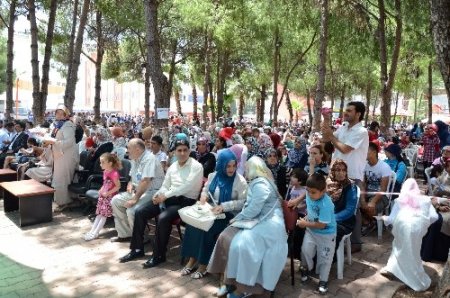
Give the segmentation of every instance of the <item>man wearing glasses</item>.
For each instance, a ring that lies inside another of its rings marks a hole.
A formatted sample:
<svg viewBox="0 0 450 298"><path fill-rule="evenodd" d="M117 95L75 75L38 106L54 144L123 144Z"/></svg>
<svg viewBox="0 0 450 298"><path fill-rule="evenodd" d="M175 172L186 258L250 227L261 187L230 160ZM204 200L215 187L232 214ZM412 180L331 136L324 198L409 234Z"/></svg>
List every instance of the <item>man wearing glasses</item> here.
<svg viewBox="0 0 450 298"><path fill-rule="evenodd" d="M166 253L170 235L172 228L172 221L178 217L178 210L184 207L189 206L194 204L198 198L202 187L203 169L202 165L194 159L189 157L190 151L188 136L182 138L178 136L174 143L174 149L177 160L168 169L163 184L151 201L136 209L132 239L130 245L131 251L126 255L120 259L121 264L135 259L144 256L144 233L148 220L158 216L158 222L155 233L155 243L152 258L143 264L143 268L152 268L166 261Z"/></svg>

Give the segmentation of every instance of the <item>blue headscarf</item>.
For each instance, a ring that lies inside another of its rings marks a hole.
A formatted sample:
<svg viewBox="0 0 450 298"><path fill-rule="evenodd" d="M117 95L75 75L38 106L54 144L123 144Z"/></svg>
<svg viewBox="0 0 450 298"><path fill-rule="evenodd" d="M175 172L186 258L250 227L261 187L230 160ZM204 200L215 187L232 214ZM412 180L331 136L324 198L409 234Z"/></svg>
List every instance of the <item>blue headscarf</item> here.
<svg viewBox="0 0 450 298"><path fill-rule="evenodd" d="M213 195L218 186L220 190L219 200L219 204L225 202L230 201L231 199L233 183L236 175L236 171L232 177L228 176L226 172L227 166L230 161L235 161L237 165L237 159L235 155L230 149L224 149L219 152L217 159L216 166L216 174L210 184L209 188L209 192Z"/></svg>

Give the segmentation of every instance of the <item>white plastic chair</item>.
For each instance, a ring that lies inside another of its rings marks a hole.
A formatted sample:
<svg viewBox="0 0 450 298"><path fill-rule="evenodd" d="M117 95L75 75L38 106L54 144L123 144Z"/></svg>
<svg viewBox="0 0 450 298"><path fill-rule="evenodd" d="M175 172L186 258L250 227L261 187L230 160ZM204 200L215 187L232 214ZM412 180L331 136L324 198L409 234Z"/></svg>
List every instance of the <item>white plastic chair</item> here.
<svg viewBox="0 0 450 298"><path fill-rule="evenodd" d="M390 176L389 179L386 192L387 192L388 204L384 210L384 214L388 214L390 209L392 198L392 192L394 192L395 184L397 176L395 172L392 171ZM379 244L382 239L383 225L383 220L379 219L377 219L377 223L378 241ZM377 215L381 215L383 214L379 214Z"/></svg>
<svg viewBox="0 0 450 298"><path fill-rule="evenodd" d="M338 248L336 252L337 266L337 279L343 279L344 261L345 257L344 256L344 248L346 248L347 252L348 263L350 266L352 262L351 249L351 241L350 237L352 233L351 233L344 235L339 244ZM360 196L360 189L357 185L357 199L355 211L355 216L357 212Z"/></svg>

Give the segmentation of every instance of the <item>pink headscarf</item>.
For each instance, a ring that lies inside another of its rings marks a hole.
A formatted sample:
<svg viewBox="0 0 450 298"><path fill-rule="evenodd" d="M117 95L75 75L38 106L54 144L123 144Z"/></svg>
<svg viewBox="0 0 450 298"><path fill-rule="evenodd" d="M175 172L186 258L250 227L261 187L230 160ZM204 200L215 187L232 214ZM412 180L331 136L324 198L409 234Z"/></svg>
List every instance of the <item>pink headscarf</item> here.
<svg viewBox="0 0 450 298"><path fill-rule="evenodd" d="M246 145L240 144L234 144L228 149L231 151L235 154L236 157L238 162L241 160L242 153L244 149L243 147Z"/></svg>
<svg viewBox="0 0 450 298"><path fill-rule="evenodd" d="M396 203L400 203L400 208L407 207L407 208L416 209L420 208L420 204L419 202L421 194L420 191L419 187L415 179L409 178L404 183L401 189L401 191Z"/></svg>

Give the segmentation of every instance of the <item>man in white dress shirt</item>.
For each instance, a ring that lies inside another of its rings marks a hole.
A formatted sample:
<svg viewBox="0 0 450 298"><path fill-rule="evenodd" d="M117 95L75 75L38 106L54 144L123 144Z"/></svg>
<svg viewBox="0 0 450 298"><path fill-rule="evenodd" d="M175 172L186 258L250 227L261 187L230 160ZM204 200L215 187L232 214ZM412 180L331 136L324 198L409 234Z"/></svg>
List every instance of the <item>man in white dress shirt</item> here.
<svg viewBox="0 0 450 298"><path fill-rule="evenodd" d="M353 101L348 103L344 115L344 124L333 133L331 127L323 127L322 130L324 140L331 141L335 149L332 160L341 159L346 162L348 169L348 177L353 180L361 188L364 177L364 172L369 144L369 138L367 130L362 123L366 110L365 105L361 102ZM351 237L352 245L352 251L356 252L361 250L361 215L358 208L354 230Z"/></svg>

